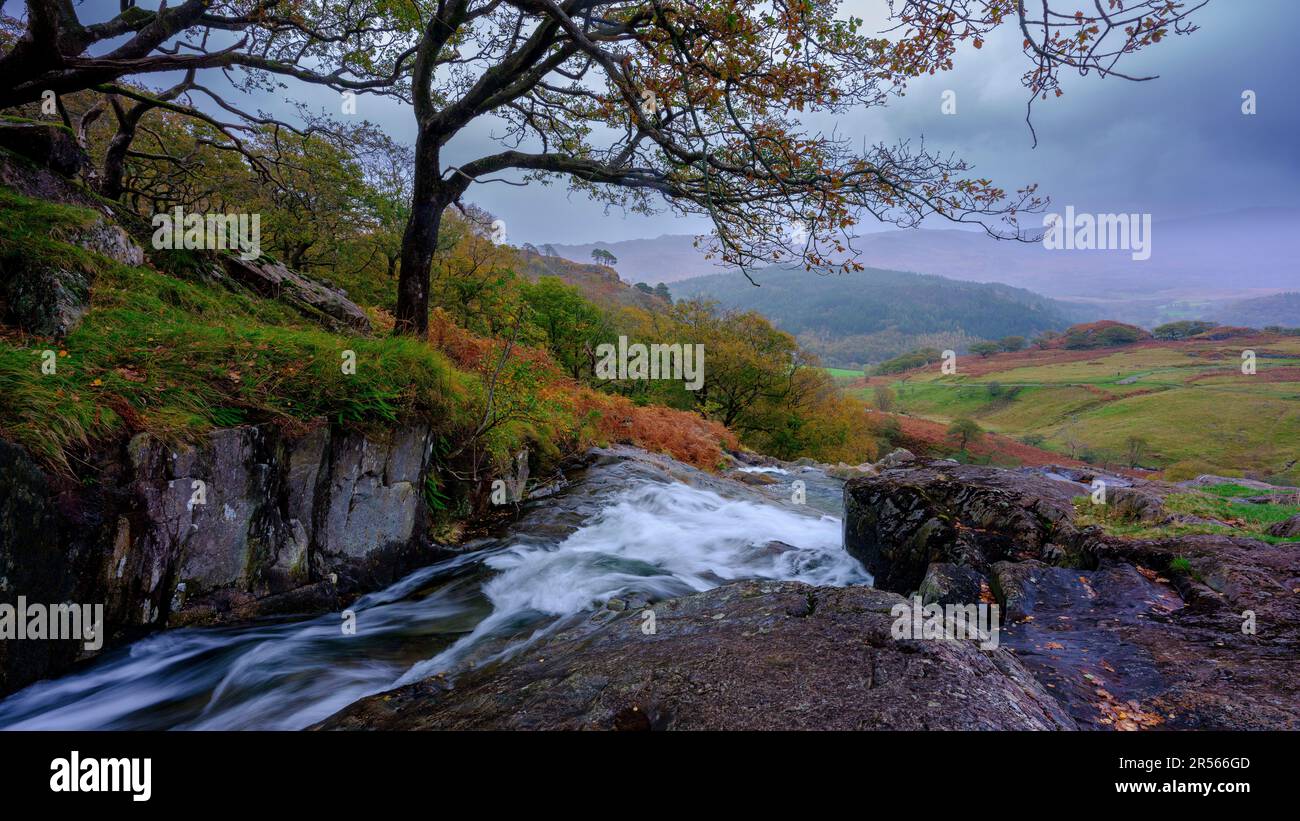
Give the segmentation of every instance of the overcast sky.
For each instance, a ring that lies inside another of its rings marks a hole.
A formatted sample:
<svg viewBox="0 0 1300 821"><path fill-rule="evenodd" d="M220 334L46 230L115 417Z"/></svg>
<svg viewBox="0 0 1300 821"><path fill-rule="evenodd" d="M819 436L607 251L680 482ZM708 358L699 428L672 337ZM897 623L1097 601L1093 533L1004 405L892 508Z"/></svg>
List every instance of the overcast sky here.
<svg viewBox="0 0 1300 821"><path fill-rule="evenodd" d="M977 172L1010 190L1035 181L1059 209L1068 204L1087 212L1150 212L1156 221L1257 207L1300 207L1300 64L1294 40L1300 21L1298 0L1214 0L1202 11L1200 32L1170 39L1129 62L1127 70L1161 77L1142 83L1071 76L1064 82L1065 96L1036 105L1034 119L1040 143L1036 149L1024 120L1025 92L1019 80L1026 66L1017 30L1006 26L980 50L965 48L952 71L912 83L904 97L887 105L815 124L867 142L924 136L929 146L953 151L975 164ZM708 231L707 221L687 222L668 214L650 217L610 213L558 186L528 189L479 185L475 199L508 223L511 242L590 242ZM884 0L856 0L846 7L869 20L878 19ZM455 153L483 150L483 130L453 147ZM1247 88L1257 93L1258 114L1243 116L1241 94ZM956 91L957 115L947 116L939 110L945 89Z"/></svg>
<svg viewBox="0 0 1300 821"><path fill-rule="evenodd" d="M1187 37L1172 37L1127 62L1126 72L1162 75L1143 83L1067 76L1062 97L1037 104L1034 115L1039 141L1036 149L1024 120L1025 92L1019 81L1027 63L1020 50L1020 33L1006 25L978 51L968 46L957 57L955 70L913 82L904 97L886 106L808 123L867 143L924 136L928 146L953 152L975 164L975 172L1010 190L1035 181L1058 210L1072 204L1079 212L1151 212L1155 221L1259 207L1300 207L1300 139L1300 67L1294 39L1300 27L1300 0L1214 0L1198 14L1201 30ZM469 198L507 222L509 243L580 243L706 232L706 220L684 220L667 213L650 217L609 211L558 184L522 188L497 184L474 186ZM361 96L357 113L409 142L415 137L412 112L394 101ZM451 143L444 157L454 165L495 149L489 137L501 127L485 120L471 125ZM843 9L871 21L882 21L886 0L850 0ZM323 89L294 87L312 107L338 111L338 97ZM1241 114L1242 91L1256 91L1259 112L1252 117ZM956 93L957 115L941 114L942 96L948 88ZM283 110L281 100L257 101L266 108Z"/></svg>

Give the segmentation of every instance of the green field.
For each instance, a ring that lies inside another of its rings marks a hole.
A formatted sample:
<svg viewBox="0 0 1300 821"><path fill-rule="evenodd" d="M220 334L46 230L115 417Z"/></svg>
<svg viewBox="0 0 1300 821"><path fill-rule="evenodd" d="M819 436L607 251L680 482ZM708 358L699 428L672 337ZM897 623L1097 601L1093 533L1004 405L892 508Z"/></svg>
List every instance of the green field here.
<svg viewBox="0 0 1300 821"><path fill-rule="evenodd" d="M1257 355L1255 375L1241 374L1241 341L1187 342L1174 346L1100 350L1089 356L1048 352L965 360L976 375L951 375L940 375L937 366L891 381L900 411L943 422L962 417L972 417L984 428L1075 458L1112 466L1128 465L1131 439L1144 441L1135 463L1140 466L1167 470L1169 478L1181 479L1199 473L1252 476L1290 482L1300 481L1300 362L1300 338L1276 337L1249 343ZM851 390L871 402L872 388Z"/></svg>
<svg viewBox="0 0 1300 821"><path fill-rule="evenodd" d="M864 375L861 370L827 367L823 369L838 383L849 381L860 378Z"/></svg>

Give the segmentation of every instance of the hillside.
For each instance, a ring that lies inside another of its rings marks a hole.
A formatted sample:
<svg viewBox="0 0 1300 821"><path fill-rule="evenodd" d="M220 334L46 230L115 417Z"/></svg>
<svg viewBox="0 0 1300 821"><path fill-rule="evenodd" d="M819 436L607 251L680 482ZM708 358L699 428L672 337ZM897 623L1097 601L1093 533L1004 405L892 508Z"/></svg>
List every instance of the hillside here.
<svg viewBox="0 0 1300 821"><path fill-rule="evenodd" d="M1209 312L1209 317L1223 324L1262 327L1273 325L1282 325L1291 326L1300 325L1300 292L1292 291L1283 293L1232 302Z"/></svg>
<svg viewBox="0 0 1300 821"><path fill-rule="evenodd" d="M1028 337L1045 330L1065 328L1074 319L1060 303L1025 290L1003 285L961 282L937 276L870 269L856 273L821 275L796 268L774 267L753 273L757 288L738 272L685 280L674 285L675 296L700 296L718 300L724 307L761 312L779 327L798 336L802 344L821 355L826 364L852 368L883 360L922 345L961 350L975 340L1017 335Z"/></svg>
<svg viewBox="0 0 1300 821"><path fill-rule="evenodd" d="M518 253L520 273L530 280L535 281L544 276L553 276L576 288L588 299L605 308L614 308L628 306L649 309L664 307L665 301L639 290L621 279L616 271L608 266L577 262L563 257L540 254L529 248L523 248Z"/></svg>
<svg viewBox="0 0 1300 821"><path fill-rule="evenodd" d="M1201 473L1278 479L1295 485L1300 473L1300 338L1264 334L1223 340L1145 341L1126 346L1091 350L1035 349L985 357L959 357L958 374L945 376L934 365L900 374L855 381L857 395L870 400L878 386L889 386L896 396L896 410L942 423L967 416L987 430L1095 464L1117 467L1131 465L1166 470L1166 478L1187 479ZM1242 351L1255 351L1257 373L1241 373Z"/></svg>

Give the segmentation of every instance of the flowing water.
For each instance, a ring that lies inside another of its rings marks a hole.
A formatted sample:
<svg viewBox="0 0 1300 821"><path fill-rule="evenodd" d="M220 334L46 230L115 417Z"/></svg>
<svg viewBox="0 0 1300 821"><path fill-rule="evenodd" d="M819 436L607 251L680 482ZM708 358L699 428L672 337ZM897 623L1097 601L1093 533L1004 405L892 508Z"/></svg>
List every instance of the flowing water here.
<svg viewBox="0 0 1300 821"><path fill-rule="evenodd" d="M667 480L662 466L625 458L603 474L597 469L558 497L537 502L510 534L455 558L425 568L352 604L356 633L344 633L342 614L264 621L245 626L169 630L107 653L63 678L37 683L0 702L0 729L301 729L363 697L437 673L454 673L458 664L506 655L615 596L638 596L656 600L747 578L794 580L823 585L863 584L870 581L860 564L841 548L841 521L826 511L838 510L841 484L810 467L797 472L806 489L807 505L789 505L791 485L786 480L756 489L675 466L669 472L692 483ZM578 526L556 524L569 516Z"/></svg>

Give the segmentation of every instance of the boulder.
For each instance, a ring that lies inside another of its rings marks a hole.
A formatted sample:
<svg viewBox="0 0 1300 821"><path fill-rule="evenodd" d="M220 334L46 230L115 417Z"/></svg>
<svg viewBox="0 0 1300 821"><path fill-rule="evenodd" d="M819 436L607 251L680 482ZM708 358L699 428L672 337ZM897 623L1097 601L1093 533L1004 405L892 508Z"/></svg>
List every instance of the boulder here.
<svg viewBox="0 0 1300 821"><path fill-rule="evenodd" d="M0 147L31 161L40 167L49 169L65 177L73 177L89 165L89 159L84 150L79 146L73 134L66 126L0 118Z"/></svg>
<svg viewBox="0 0 1300 821"><path fill-rule="evenodd" d="M61 338L71 331L89 309L94 266L62 266L50 260L21 257L0 260L0 297L5 307L5 320L28 332L44 337ZM122 228L102 215L95 215L81 226L65 227L59 238L64 241L124 265L139 265L144 259L143 251Z"/></svg>
<svg viewBox="0 0 1300 821"><path fill-rule="evenodd" d="M910 451L904 448L897 448L876 462L874 466L877 471L880 471L906 464L916 460L916 456Z"/></svg>
<svg viewBox="0 0 1300 821"><path fill-rule="evenodd" d="M905 594L918 588L931 562L941 562L963 566L987 574L991 563L1005 559L1040 557L1049 544L1076 550L1084 548L1083 536L1072 524L1073 485L1042 477L990 468L920 460L907 469L890 469L878 476L848 480L844 492L844 547L864 564L878 587Z"/></svg>
<svg viewBox="0 0 1300 821"><path fill-rule="evenodd" d="M278 299L287 303L306 316L317 320L334 330L370 333L371 323L366 313L343 293L303 274L292 270L277 262L258 260L245 260L230 254L222 259L227 274L235 281L264 297Z"/></svg>
<svg viewBox="0 0 1300 821"><path fill-rule="evenodd" d="M936 562L929 565L917 592L922 598L923 604L962 605L980 603L988 589L988 581L981 573L966 567L940 562Z"/></svg>
<svg viewBox="0 0 1300 821"><path fill-rule="evenodd" d="M1291 538L1300 537L1300 514L1291 517L1283 521L1276 523L1269 527L1268 531L1270 535L1285 538Z"/></svg>
<svg viewBox="0 0 1300 821"><path fill-rule="evenodd" d="M317 726L326 729L494 729L717 730L790 729L883 730L1066 729L1075 727L1051 695L1034 681L1010 653L996 649L983 652L974 641L893 639L893 606L908 606L900 596L865 587L826 588L791 582L745 581L641 607L601 611L506 660L463 671L449 678L435 677L362 700Z"/></svg>

